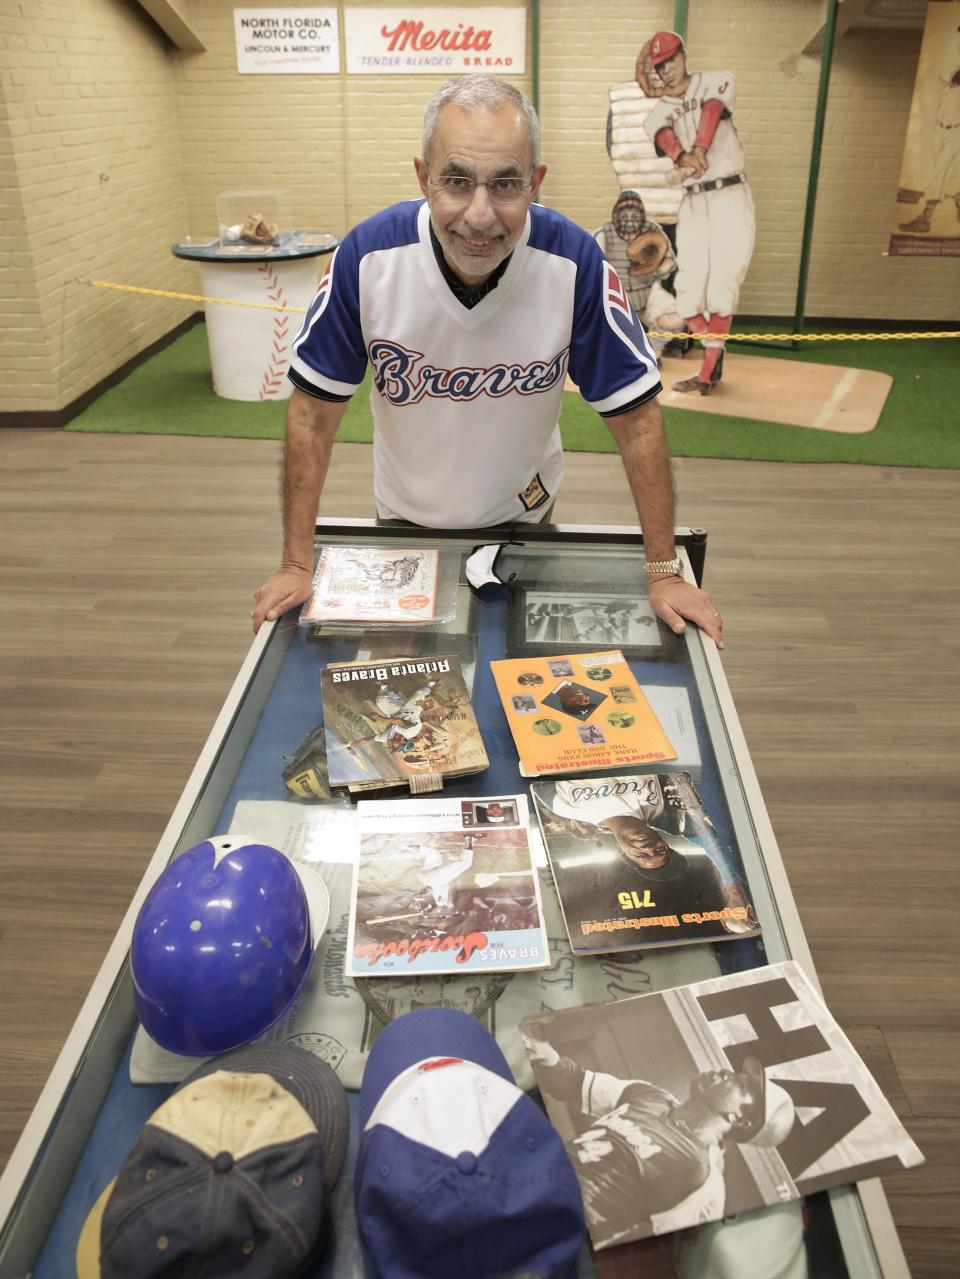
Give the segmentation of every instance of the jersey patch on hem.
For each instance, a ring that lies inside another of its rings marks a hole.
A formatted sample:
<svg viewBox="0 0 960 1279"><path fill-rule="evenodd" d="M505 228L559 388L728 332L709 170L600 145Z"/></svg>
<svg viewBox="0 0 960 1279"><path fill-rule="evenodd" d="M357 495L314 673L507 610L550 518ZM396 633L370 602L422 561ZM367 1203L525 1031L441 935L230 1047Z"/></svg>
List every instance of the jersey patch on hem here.
<svg viewBox="0 0 960 1279"><path fill-rule="evenodd" d="M549 499L550 495L543 485L538 472L523 491L518 494L519 499L526 510L531 511L541 506Z"/></svg>

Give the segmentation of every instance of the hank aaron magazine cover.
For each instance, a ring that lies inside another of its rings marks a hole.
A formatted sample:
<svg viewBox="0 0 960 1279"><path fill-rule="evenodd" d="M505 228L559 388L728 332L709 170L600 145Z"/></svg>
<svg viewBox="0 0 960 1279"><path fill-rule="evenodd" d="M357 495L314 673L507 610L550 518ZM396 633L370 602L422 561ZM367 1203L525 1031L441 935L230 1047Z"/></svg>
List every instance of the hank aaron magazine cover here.
<svg viewBox="0 0 960 1279"><path fill-rule="evenodd" d="M629 772L533 782L530 791L550 860L572 952L577 955L721 940L757 935L760 930L750 899L739 850L723 846L688 773Z"/></svg>
<svg viewBox="0 0 960 1279"><path fill-rule="evenodd" d="M363 790L409 783L412 789L434 777L458 776L487 769L489 763L457 656L451 654L421 659L400 657L369 662L330 665L321 672L321 682L329 784Z"/></svg>
<svg viewBox="0 0 960 1279"><path fill-rule="evenodd" d="M518 658L491 661L491 668L520 758L520 771L523 776L571 773L609 769L674 760L678 756L619 650L605 652Z"/></svg>
<svg viewBox="0 0 960 1279"><path fill-rule="evenodd" d="M341 622L363 621L380 623L419 622L435 619L437 604L437 590L440 552L436 549L405 549L326 546L322 549L313 581L313 594L301 611L301 623L312 623L325 620Z"/></svg>
<svg viewBox="0 0 960 1279"><path fill-rule="evenodd" d="M398 802L361 800L358 804L359 851L355 866L346 974L355 977L508 972L546 967L551 963L538 882L530 846L526 796L514 795L475 799L411 799Z"/></svg>
<svg viewBox="0 0 960 1279"><path fill-rule="evenodd" d="M797 963L790 961L651 994L523 1019L520 1026L550 1118L561 1134L580 1181L591 1239L597 1249L682 1229L916 1165L924 1160L866 1067Z"/></svg>

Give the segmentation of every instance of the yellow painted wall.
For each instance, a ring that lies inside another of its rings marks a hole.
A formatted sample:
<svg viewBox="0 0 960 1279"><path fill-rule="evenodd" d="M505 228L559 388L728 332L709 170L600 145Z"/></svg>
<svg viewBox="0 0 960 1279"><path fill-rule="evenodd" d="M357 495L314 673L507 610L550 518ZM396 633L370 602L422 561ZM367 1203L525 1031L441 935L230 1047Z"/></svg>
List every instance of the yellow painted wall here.
<svg viewBox="0 0 960 1279"><path fill-rule="evenodd" d="M106 294L75 282L88 275L186 292L199 290L198 268L171 258L169 245L184 235L215 232L217 193L232 188L283 188L289 224L340 233L384 204L418 194L410 161L418 148L423 104L443 76L238 75L229 0L195 0L179 6L207 47L204 53L179 52L133 0L0 0L0 263L6 268L0 286L0 411L58 408L68 403L183 319L195 305ZM838 44L831 90L808 293L808 315L949 320L958 316L960 261L884 258L921 36L918 30L853 30ZM737 126L744 141L758 218L757 248L740 301L743 312L789 314L793 308L818 74L818 61L796 57L821 20L822 0L691 0L688 36L690 66L733 70L738 82ZM609 86L631 78L637 51L651 32L672 22L673 0L542 0L540 102L548 177L541 198L591 230L606 220L618 189L604 146ZM528 93L532 87L530 48L526 74L517 81Z"/></svg>

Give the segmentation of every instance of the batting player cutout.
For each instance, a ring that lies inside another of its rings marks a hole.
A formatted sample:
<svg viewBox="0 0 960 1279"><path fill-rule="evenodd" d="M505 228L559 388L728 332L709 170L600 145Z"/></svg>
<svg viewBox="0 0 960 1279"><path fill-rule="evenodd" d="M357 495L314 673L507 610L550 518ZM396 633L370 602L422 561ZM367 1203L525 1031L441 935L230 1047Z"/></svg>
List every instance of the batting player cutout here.
<svg viewBox="0 0 960 1279"><path fill-rule="evenodd" d="M677 224L677 308L691 333L711 336L704 341L705 350L698 375L674 383L673 390L709 394L722 377L724 342L736 310L740 287L750 263L755 237L754 203L745 176L745 154L732 119L735 102L735 78L727 71L688 72L685 44L677 32L660 31L643 47L637 62L637 79L646 94L660 98L643 123L659 154L670 157L684 189Z"/></svg>

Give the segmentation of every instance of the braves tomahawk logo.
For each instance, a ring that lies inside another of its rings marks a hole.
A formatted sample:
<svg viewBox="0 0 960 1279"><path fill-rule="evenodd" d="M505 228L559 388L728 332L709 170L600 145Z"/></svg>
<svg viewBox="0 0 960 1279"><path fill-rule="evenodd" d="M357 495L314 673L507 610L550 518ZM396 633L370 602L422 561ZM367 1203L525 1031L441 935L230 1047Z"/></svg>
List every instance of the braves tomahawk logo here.
<svg viewBox="0 0 960 1279"><path fill-rule="evenodd" d="M417 404L426 397L446 398L459 402L472 400L483 394L497 399L513 392L523 395L544 394L565 379L569 354L568 346L546 361L534 361L526 365L499 364L488 367L438 368L423 362L423 354L386 339L377 339L369 342L368 353L377 390L395 406Z"/></svg>

